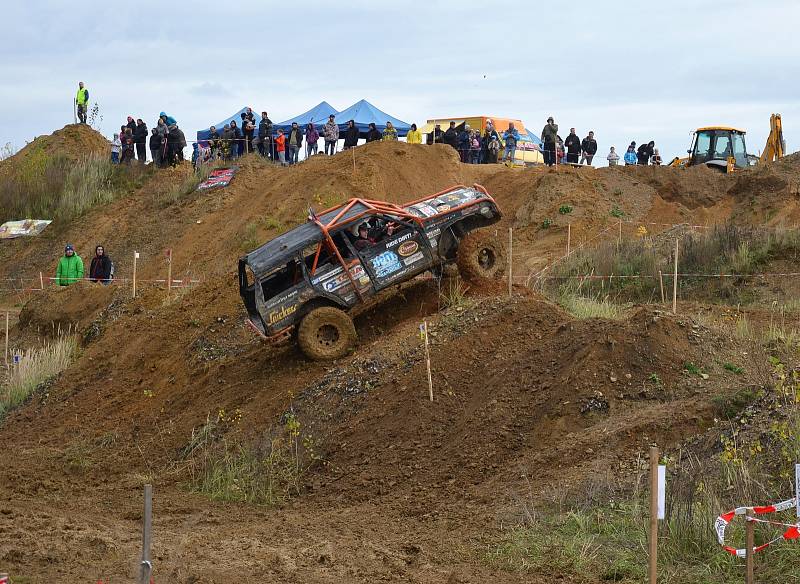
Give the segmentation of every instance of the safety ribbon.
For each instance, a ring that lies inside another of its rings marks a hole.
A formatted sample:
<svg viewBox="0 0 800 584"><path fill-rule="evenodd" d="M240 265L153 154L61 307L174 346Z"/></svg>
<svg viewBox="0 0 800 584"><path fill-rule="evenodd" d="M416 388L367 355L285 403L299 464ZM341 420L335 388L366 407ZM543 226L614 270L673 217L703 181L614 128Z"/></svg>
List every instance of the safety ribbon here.
<svg viewBox="0 0 800 584"><path fill-rule="evenodd" d="M745 548L734 548L725 544L725 531L730 522L738 515L746 515L747 511L751 511L756 515L760 515L781 512L796 507L796 498L770 505L749 507L740 507L718 516L713 525L719 542L725 551L740 558L745 557L747 552ZM783 523L752 517L748 519L752 521L787 527L783 534L769 541L753 548L754 554L779 541L800 539L800 523L796 524Z"/></svg>

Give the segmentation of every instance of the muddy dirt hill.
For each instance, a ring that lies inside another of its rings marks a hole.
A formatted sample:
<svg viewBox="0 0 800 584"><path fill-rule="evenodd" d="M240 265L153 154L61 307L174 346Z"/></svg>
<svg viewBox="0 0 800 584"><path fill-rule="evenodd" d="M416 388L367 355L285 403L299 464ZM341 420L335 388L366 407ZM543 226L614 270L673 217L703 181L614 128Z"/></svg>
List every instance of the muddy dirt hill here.
<svg viewBox="0 0 800 584"><path fill-rule="evenodd" d="M292 345L269 347L254 339L246 326L234 276L237 256L263 240L302 221L309 206L318 210L353 196L403 201L459 183L484 183L505 212L497 237L515 227L518 271L532 270L561 248L566 219L558 207L570 204L573 233L588 237L618 220L609 213L616 206L630 222L753 221L797 220L796 159L729 177L703 169L515 169L461 165L450 148L375 143L328 158L321 156L291 168L275 168L252 156L240 161L236 177L227 189L166 196L190 172L186 167L157 173L141 190L89 213L73 225L53 227L34 240L17 240L0 245L0 278L32 278L50 271L66 239L84 253L102 241L114 258L120 283L106 289L88 285L6 294L4 303L25 302L10 335L14 346L29 346L65 327L77 327L82 351L73 365L0 422L0 567L35 581L127 581L134 576L139 542L141 485L150 481L156 491L154 548L157 582L530 582L529 576L502 571L485 560L485 549L500 537L500 526L515 522L522 504L538 504L549 492L583 492L588 483L625 482L638 471L636 458L653 440L667 448L714 425L719 400L757 382L749 376L725 373L723 362L747 363L750 350L688 319L641 306L622 321L578 320L519 285L512 300L486 289L472 289L446 307L443 298L452 281L421 278L389 293L378 306L358 317L359 344L353 354L334 363L310 363ZM196 489L204 452L255 452L265 455L290 422L298 424L307 466L294 492L277 507L214 501ZM145 282L134 300L128 282L134 249L140 252L139 276L145 280L165 277L164 248L173 248L175 277L191 276L201 282L168 295L161 284ZM429 401L425 361L418 326L422 317L430 320L434 402ZM753 211L750 199L770 185L768 206ZM686 362L706 363L709 379L684 372Z"/></svg>

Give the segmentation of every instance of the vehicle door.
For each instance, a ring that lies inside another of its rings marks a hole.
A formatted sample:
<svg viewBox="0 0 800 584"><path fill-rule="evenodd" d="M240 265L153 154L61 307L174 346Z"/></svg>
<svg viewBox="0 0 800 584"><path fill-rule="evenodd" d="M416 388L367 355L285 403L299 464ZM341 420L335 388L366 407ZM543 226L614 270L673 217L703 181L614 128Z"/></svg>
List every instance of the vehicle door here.
<svg viewBox="0 0 800 584"><path fill-rule="evenodd" d="M428 240L424 233L414 221L389 216L378 217L379 223L378 232L374 238L376 242L358 251L358 255L374 284L375 289L379 290L408 279L430 268L432 264L431 248ZM389 226L392 226L392 232L389 236Z"/></svg>
<svg viewBox="0 0 800 584"><path fill-rule="evenodd" d="M365 270L361 260L351 245L344 231L330 233L338 256L327 242L322 242L321 247L314 246L313 251L307 255L306 264L309 274L309 281L311 285L320 295L331 298L336 301L340 301L349 306L356 304L361 298L365 298L375 293L371 278ZM354 291L353 283L354 281L358 292Z"/></svg>

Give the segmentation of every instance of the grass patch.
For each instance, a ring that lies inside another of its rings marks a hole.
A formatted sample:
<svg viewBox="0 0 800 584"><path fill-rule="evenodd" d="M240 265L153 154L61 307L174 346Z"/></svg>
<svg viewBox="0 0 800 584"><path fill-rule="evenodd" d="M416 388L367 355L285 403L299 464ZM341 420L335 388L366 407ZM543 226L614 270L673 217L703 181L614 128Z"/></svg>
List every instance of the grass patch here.
<svg viewBox="0 0 800 584"><path fill-rule="evenodd" d="M776 260L793 265L800 265L800 229L756 229L725 224L710 229L685 234L681 238L678 271L684 274L736 274L744 277L681 277L678 284L679 297L695 300L722 301L733 304L749 304L758 299L758 292L752 284L753 280L745 277L768 269L771 261ZM589 296L609 296L616 301L631 302L654 302L660 300L660 277L668 294L672 290L674 236L649 235L642 225L640 237L624 241L619 245L614 241L607 241L595 247L579 249L554 267L551 274L554 278L545 282L547 295L556 296L564 282L571 282L589 274L605 276L582 282L582 294ZM612 216L621 217L623 213L616 204L612 209Z"/></svg>
<svg viewBox="0 0 800 584"><path fill-rule="evenodd" d="M450 308L462 310L468 306L470 302L466 295L466 293L469 287L463 283L458 276L454 276L443 280L444 285L439 289L439 303L440 307L445 309Z"/></svg>
<svg viewBox="0 0 800 584"><path fill-rule="evenodd" d="M733 419L749 405L757 399L756 393L751 389L741 389L730 396L715 396L712 400L714 404L715 410L718 416L723 419Z"/></svg>
<svg viewBox="0 0 800 584"><path fill-rule="evenodd" d="M63 156L48 156L41 147L31 151L14 171L0 182L0 223L12 219L37 218L51 218L55 220L66 221L76 218L95 206L108 203L140 187L153 171L138 164L129 167L112 164L105 156L94 154L75 161Z"/></svg>
<svg viewBox="0 0 800 584"><path fill-rule="evenodd" d="M248 222L245 226L243 231L239 235L239 247L244 252L248 252L257 248L261 244L262 238L260 237L258 232L259 226L257 222Z"/></svg>
<svg viewBox="0 0 800 584"><path fill-rule="evenodd" d="M5 382L0 388L0 419L10 410L22 404L40 385L67 368L77 355L78 349L76 336L66 335L60 337L38 349L30 349L24 353L18 366L12 369Z"/></svg>
<svg viewBox="0 0 800 584"><path fill-rule="evenodd" d="M559 297L558 302L564 309L578 319L584 319L597 318L617 320L623 318L623 310L621 306L612 302L607 298L602 299L595 297L586 297L573 294L565 294Z"/></svg>
<svg viewBox="0 0 800 584"><path fill-rule="evenodd" d="M739 375L744 373L744 369L732 363L728 362L727 362L723 364L724 369L733 373Z"/></svg>
<svg viewBox="0 0 800 584"><path fill-rule="evenodd" d="M205 425L192 434L191 440L183 452L192 458L192 488L214 500L244 502L260 505L276 506L301 493L303 480L307 473L320 459L311 436L302 434L299 420L291 413L285 416L282 426L275 432L264 436L259 444L251 445L229 442L224 438L220 438L222 424L231 421L223 416L213 420L209 417Z"/></svg>

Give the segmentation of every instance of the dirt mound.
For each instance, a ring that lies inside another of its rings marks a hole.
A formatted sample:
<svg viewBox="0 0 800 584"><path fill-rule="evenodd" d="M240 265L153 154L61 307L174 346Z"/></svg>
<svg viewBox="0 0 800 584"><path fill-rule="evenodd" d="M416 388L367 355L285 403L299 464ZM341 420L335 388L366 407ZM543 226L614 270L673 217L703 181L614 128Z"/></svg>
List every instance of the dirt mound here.
<svg viewBox="0 0 800 584"><path fill-rule="evenodd" d="M373 353L368 386L353 384L357 370L337 369L327 380L300 391L293 409L304 419L318 413L317 423L331 439L325 441L328 470L317 484L327 498L333 492L360 499L415 492L424 508L427 489L463 490L480 499L490 499L521 481L520 469L535 468L537 489L553 480L564 490L580 482L581 477L616 465L654 440L666 446L705 429L713 422L712 384L684 372L685 363L710 363L717 357L704 347L715 342L711 333L694 323L652 310L637 310L628 321L573 321L552 304L532 299L514 303L494 302L463 315L463 323L454 329L448 320L436 323L432 357L437 402L426 402L425 367L419 348ZM480 324L468 324L477 314Z"/></svg>
<svg viewBox="0 0 800 584"><path fill-rule="evenodd" d="M43 156L50 157L60 156L75 161L91 154L110 155L110 146L108 140L95 130L85 124L71 124L48 135L38 136L15 154L7 159L0 162L0 176L4 176L25 167L38 164L37 160Z"/></svg>
<svg viewBox="0 0 800 584"><path fill-rule="evenodd" d="M50 335L69 331L81 331L86 329L113 301L123 291L119 288L87 282L79 282L65 287L56 286L48 287L44 291L33 294L20 313L19 326L27 332L39 335Z"/></svg>

